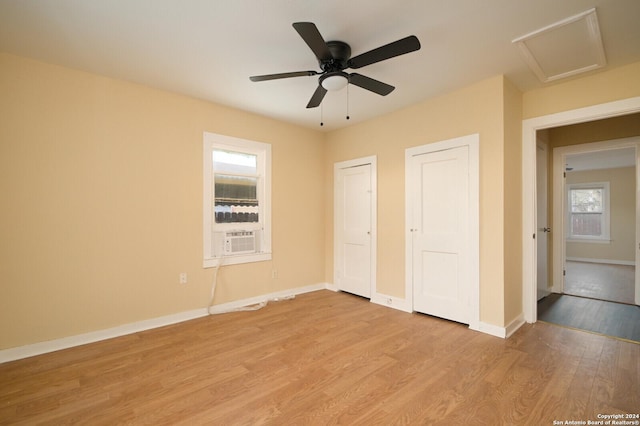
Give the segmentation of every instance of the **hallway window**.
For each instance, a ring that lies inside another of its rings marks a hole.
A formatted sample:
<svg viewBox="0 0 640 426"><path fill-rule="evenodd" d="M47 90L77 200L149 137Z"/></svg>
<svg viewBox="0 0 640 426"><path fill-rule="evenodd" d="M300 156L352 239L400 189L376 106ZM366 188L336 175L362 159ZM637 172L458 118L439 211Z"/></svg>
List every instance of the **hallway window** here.
<svg viewBox="0 0 640 426"><path fill-rule="evenodd" d="M610 237L609 222L609 182L598 182L592 183L571 184L567 185L568 193L568 238L572 240L585 240L608 241Z"/></svg>

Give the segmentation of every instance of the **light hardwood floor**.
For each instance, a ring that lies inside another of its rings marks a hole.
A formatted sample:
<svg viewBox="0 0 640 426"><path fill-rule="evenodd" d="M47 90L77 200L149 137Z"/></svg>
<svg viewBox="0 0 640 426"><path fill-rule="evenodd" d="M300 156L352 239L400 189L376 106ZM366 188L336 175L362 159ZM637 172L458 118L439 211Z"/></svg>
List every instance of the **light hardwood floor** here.
<svg viewBox="0 0 640 426"><path fill-rule="evenodd" d="M347 294L319 291L269 305L262 310L213 316L123 337L0 365L0 424L74 424L107 425L121 424L304 425L346 424L552 425L554 420L597 420L597 414L632 413L640 412L640 345L541 323L525 325L508 340L470 331L466 326L418 314L402 313Z"/></svg>

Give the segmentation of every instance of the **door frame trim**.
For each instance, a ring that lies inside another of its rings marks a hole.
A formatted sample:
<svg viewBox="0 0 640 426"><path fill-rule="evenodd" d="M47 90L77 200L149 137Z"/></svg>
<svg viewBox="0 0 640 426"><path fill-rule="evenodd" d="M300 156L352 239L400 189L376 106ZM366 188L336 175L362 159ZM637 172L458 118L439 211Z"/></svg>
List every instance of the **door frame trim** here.
<svg viewBox="0 0 640 426"><path fill-rule="evenodd" d="M370 294L371 301L376 293L376 287L377 279L376 275L377 267L377 155L365 157L349 160L334 163L333 183L334 191L333 241L333 251L334 255L333 266L333 282L337 290L337 266L336 257L338 252L336 248L337 223L336 218L338 213L335 201L335 183L338 170L367 165L371 165L371 247Z"/></svg>
<svg viewBox="0 0 640 426"><path fill-rule="evenodd" d="M537 319L536 285L537 273L536 269L537 261L535 238L536 231L535 168L536 131L561 126L632 114L640 111L640 97L633 97L627 99L600 104L523 120L522 125L522 236L523 243L522 252L523 259L522 274L522 287L524 320L529 323L535 323Z"/></svg>
<svg viewBox="0 0 640 426"><path fill-rule="evenodd" d="M466 146L468 147L469 163L469 250L470 265L469 263L471 281L469 302L470 306L469 328L480 331L481 326L480 319L480 283L479 266L480 228L479 217L480 213L479 198L480 179L479 170L479 151L480 137L478 133L405 149L405 293L406 303L413 309L413 299L412 214L414 187L411 177L410 161L414 156Z"/></svg>

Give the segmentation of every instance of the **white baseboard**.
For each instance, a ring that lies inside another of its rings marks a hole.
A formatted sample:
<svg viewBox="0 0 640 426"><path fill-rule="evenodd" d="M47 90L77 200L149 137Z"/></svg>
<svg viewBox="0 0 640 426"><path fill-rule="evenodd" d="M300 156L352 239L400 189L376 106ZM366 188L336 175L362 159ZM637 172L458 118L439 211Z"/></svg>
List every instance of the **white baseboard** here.
<svg viewBox="0 0 640 426"><path fill-rule="evenodd" d="M520 315L509 324L507 325L506 330L506 334L505 338L508 338L516 332L521 326L525 324L524 315L524 313L520 313Z"/></svg>
<svg viewBox="0 0 640 426"><path fill-rule="evenodd" d="M245 299L230 302L212 306L210 312L213 314L217 314L227 312L236 309L265 302L273 301L287 298L301 294L320 290L327 289L327 285L323 283L308 286L295 288L267 294Z"/></svg>
<svg viewBox="0 0 640 426"><path fill-rule="evenodd" d="M201 309L193 310L137 322L111 328L53 340L36 343L18 347L0 350L0 363L3 363L15 360L43 354L69 348L138 332L169 325L202 317L207 315L206 307Z"/></svg>
<svg viewBox="0 0 640 426"><path fill-rule="evenodd" d="M511 336L516 331L525 323L524 319L524 315L522 312L518 317L509 323L506 327L502 327L486 323L480 322L477 331L481 332L505 339Z"/></svg>
<svg viewBox="0 0 640 426"><path fill-rule="evenodd" d="M395 309L405 312L410 313L414 311L410 303L408 303L406 299L387 295L379 293L375 293L370 299L371 302L376 304Z"/></svg>
<svg viewBox="0 0 640 426"><path fill-rule="evenodd" d="M329 283L325 283L325 289L330 290L336 292L341 291L333 284Z"/></svg>
<svg viewBox="0 0 640 426"><path fill-rule="evenodd" d="M568 261L585 262L590 263L613 264L618 265L635 266L635 261L605 259L583 258L573 257L567 257L566 260Z"/></svg>
<svg viewBox="0 0 640 426"><path fill-rule="evenodd" d="M179 313L137 322L102 330L82 334L8 349L0 350L0 364L15 360L26 358L73 347L130 334L207 316L208 312L207 308L193 310ZM216 313L267 301L290 297L296 295L328 288L326 284L322 283L314 285L286 290L256 297L213 306L211 312Z"/></svg>
<svg viewBox="0 0 640 426"><path fill-rule="evenodd" d="M379 293L375 293L374 295L368 298L371 301L369 302L388 307L411 313L412 311L411 306L406 303L405 299L403 299ZM336 292L342 292L343 290L339 289L336 285L328 283L325 284L325 289ZM348 295L350 293L345 291Z"/></svg>
<svg viewBox="0 0 640 426"><path fill-rule="evenodd" d="M0 364L11 361L56 351L147 330L207 316L209 312L206 308L202 308L128 324L116 327L58 339L8 349L0 350ZM301 294L325 289L333 291L339 291L335 285L328 283L320 283L318 284L285 290L268 294L212 306L211 313L216 314L230 311L239 308L275 300L288 298ZM480 322L476 330L484 333L503 338L507 338L524 324L524 318L522 314L506 327L502 327ZM379 293L375 293L369 300L373 303L412 314L413 309L410 303L405 299Z"/></svg>
<svg viewBox="0 0 640 426"><path fill-rule="evenodd" d="M497 337L506 338L506 328L482 322L480 322L476 331L477 331Z"/></svg>
<svg viewBox="0 0 640 426"><path fill-rule="evenodd" d="M379 293L375 293L369 298L370 302L376 304L410 313L413 312L411 304L406 301L406 299L400 298ZM326 289L337 292L341 290L333 284L327 283L325 285Z"/></svg>

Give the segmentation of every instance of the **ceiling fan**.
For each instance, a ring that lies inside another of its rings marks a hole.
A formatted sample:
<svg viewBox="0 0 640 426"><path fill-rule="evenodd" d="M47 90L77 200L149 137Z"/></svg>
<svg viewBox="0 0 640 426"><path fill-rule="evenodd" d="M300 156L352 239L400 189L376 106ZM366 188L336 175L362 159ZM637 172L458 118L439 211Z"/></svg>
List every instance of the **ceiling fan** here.
<svg viewBox="0 0 640 426"><path fill-rule="evenodd" d="M351 48L347 43L340 41L325 41L314 23L308 22L297 22L292 25L315 55L322 71L318 72L313 70L255 76L251 76L250 80L255 82L294 77L320 75L318 86L307 105L307 109L319 106L328 90L338 90L350 83L383 96L389 95L396 87L357 73L345 73L345 69L356 69L404 54L419 50L421 46L417 37L412 35L369 51L351 58Z"/></svg>

